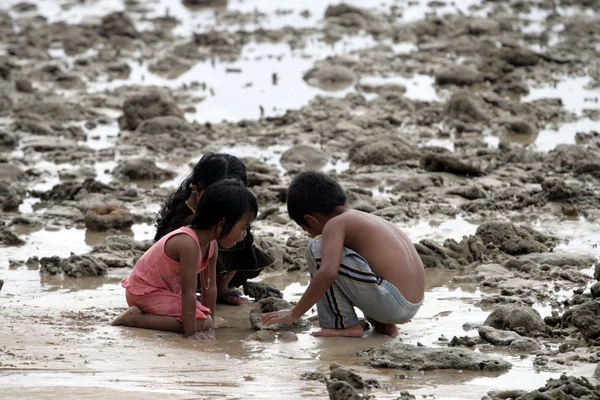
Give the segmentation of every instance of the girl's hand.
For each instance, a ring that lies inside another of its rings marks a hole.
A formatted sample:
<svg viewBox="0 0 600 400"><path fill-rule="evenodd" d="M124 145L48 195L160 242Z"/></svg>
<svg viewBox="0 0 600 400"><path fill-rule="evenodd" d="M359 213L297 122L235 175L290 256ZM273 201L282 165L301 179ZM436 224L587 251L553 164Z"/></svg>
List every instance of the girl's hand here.
<svg viewBox="0 0 600 400"><path fill-rule="evenodd" d="M262 315L260 320L263 325L269 325L277 323L295 323L299 318L294 316L292 310L282 310L278 311L269 313Z"/></svg>

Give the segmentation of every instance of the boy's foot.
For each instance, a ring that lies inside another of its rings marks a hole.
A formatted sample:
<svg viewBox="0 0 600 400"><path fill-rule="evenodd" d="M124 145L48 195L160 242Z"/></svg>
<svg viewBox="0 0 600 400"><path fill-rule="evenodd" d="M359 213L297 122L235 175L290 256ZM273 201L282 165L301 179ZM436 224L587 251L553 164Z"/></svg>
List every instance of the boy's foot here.
<svg viewBox="0 0 600 400"><path fill-rule="evenodd" d="M343 329L322 329L319 331L312 333L312 336L317 337L362 337L364 333L364 328L363 330L362 324L359 323L349 328Z"/></svg>
<svg viewBox="0 0 600 400"><path fill-rule="evenodd" d="M127 325L131 325L131 321L138 315L142 313L142 312L139 307L135 306L131 307L118 317L113 320L110 325L112 326Z"/></svg>
<svg viewBox="0 0 600 400"><path fill-rule="evenodd" d="M223 304L235 306L246 304L248 304L248 299L241 297L241 293L237 290L228 290L223 293L218 295L217 300L218 303Z"/></svg>
<svg viewBox="0 0 600 400"><path fill-rule="evenodd" d="M376 332L390 336L395 336L399 333L399 328L394 324L389 324L381 323L372 319L373 318L367 318L368 320L373 326Z"/></svg>

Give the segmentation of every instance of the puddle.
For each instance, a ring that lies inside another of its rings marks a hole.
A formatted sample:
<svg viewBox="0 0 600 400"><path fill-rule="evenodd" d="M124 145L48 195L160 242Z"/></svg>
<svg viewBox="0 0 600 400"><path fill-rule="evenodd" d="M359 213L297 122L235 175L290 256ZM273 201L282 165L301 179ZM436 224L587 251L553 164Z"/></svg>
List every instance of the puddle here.
<svg viewBox="0 0 600 400"><path fill-rule="evenodd" d="M563 107L567 110L574 113L579 116L583 116L583 110L588 109L600 109L600 89L588 89L587 86L591 84L592 80L589 76L572 78L566 77L560 78L560 80L556 85L543 87L531 87L528 95L522 98L522 102L533 102L531 101L547 98L560 98L563 103Z"/></svg>
<svg viewBox="0 0 600 400"><path fill-rule="evenodd" d="M367 77L361 78L360 83L367 85L377 85L398 84L403 85L406 89L405 97L413 100L430 101L441 101L434 88L435 78L427 75L417 74L409 78L399 76L391 77ZM376 97L376 94L366 94L365 97L370 100Z"/></svg>
<svg viewBox="0 0 600 400"><path fill-rule="evenodd" d="M544 129L539 132L535 144L535 148L540 151L550 151L560 144L575 144L575 135L580 132L600 131L600 121L594 121L588 118L584 118L577 121L563 124L556 130L548 129Z"/></svg>

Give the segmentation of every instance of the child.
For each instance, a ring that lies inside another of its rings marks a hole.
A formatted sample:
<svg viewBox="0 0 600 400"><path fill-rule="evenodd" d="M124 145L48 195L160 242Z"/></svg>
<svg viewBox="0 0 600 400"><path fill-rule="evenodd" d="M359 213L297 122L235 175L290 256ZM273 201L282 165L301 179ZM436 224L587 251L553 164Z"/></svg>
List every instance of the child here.
<svg viewBox="0 0 600 400"><path fill-rule="evenodd" d="M243 240L250 224L257 214L257 202L252 193L238 180L227 179L218 182L204 189L203 194L198 203L196 213L185 222L190 225L178 229L164 236L157 242L139 259L129 277L121 282L126 291L126 299L130 308L110 324L184 333L184 337L192 337L205 338L201 331L212 328L216 301L216 262L218 254L217 244L226 249ZM200 274L202 289L202 303L196 301L196 274Z"/></svg>
<svg viewBox="0 0 600 400"><path fill-rule="evenodd" d="M345 193L339 184L324 174L316 172L303 172L295 178L288 189L287 204L289 216L312 237L321 236L307 245L306 254L311 280L307 290L293 309L263 315L261 321L267 325L280 322L289 323L296 321L316 303L319 322L322 329L313 336L336 336L361 337L364 332L353 308L358 306L379 333L394 335L398 330L395 324L405 323L415 316L423 301L424 291L424 266L415 248L407 236L395 225L379 217L352 209L347 206Z"/></svg>
<svg viewBox="0 0 600 400"><path fill-rule="evenodd" d="M206 153L194 167L192 172L182 183L177 191L171 194L159 213L156 224L157 230L154 240L158 241L165 235L182 226L185 220L195 213L196 208L205 188L218 181L227 178L237 178L247 186L246 167L240 159L232 155L219 153ZM253 245L253 238L249 230L243 241L230 249L220 249L217 261L217 300L221 303L233 305L238 305L247 303L238 291L229 289L241 286L249 279L256 277L266 267L275 262L272 258ZM198 282L197 291L201 291L201 287Z"/></svg>

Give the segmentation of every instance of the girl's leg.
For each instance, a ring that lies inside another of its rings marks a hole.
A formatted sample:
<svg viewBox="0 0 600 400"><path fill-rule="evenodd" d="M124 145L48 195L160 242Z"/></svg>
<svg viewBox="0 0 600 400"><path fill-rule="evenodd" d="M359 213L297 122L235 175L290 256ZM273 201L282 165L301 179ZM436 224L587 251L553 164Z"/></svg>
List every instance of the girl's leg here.
<svg viewBox="0 0 600 400"><path fill-rule="evenodd" d="M111 324L113 326L124 326L172 332L183 333L183 324L176 317L170 316L166 316L143 313L141 311L136 305L128 309L120 316L115 319ZM199 332L212 327L212 319L209 315L207 319L197 319L196 322L197 329Z"/></svg>

